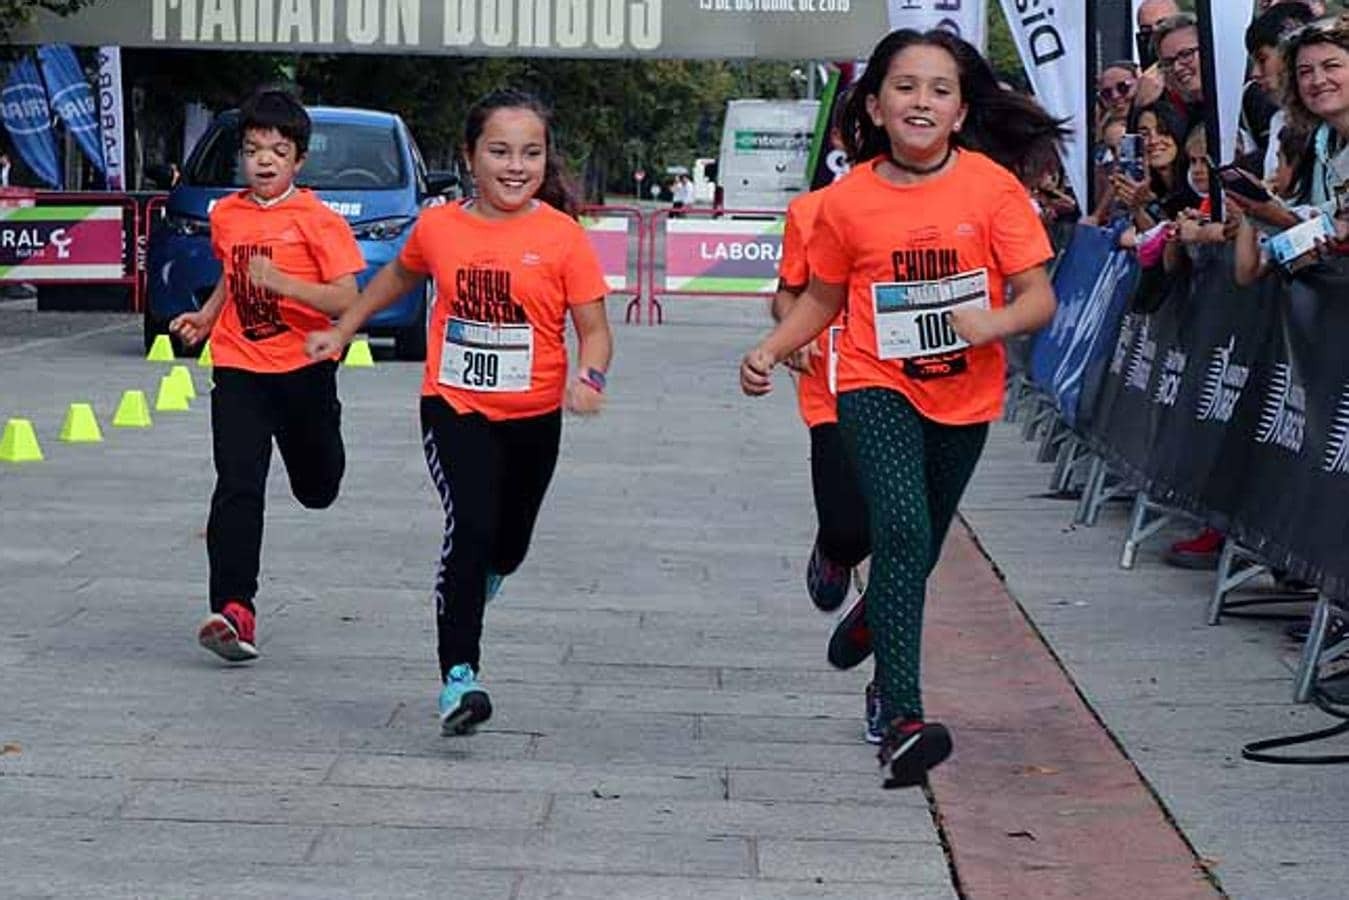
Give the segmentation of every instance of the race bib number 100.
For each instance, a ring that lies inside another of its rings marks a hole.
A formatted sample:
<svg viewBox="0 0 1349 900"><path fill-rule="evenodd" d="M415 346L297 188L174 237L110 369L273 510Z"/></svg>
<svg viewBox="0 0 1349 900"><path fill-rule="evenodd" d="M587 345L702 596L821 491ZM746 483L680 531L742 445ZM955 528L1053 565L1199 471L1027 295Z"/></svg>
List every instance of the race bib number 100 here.
<svg viewBox="0 0 1349 900"><path fill-rule="evenodd" d="M478 392L515 392L528 391L531 385L533 330L531 325L498 325L451 318L447 321L438 381L443 385Z"/></svg>
<svg viewBox="0 0 1349 900"><path fill-rule="evenodd" d="M873 283L872 295L878 358L883 359L908 359L931 356L965 349L970 345L957 335L951 324L951 312L966 307L989 308L987 269L980 269L935 281L904 283Z"/></svg>

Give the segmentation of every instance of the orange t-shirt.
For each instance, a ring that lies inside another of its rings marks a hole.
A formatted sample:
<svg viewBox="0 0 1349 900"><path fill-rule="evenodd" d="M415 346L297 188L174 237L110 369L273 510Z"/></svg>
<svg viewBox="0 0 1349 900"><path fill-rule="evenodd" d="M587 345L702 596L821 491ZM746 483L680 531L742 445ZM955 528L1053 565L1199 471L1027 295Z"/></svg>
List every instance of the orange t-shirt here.
<svg viewBox="0 0 1349 900"><path fill-rule="evenodd" d="M248 260L255 255L268 256L279 271L307 282L325 283L365 270L365 260L345 219L325 206L310 190L298 190L275 206L265 207L251 199L246 190L221 199L209 213L213 251L222 263L227 297L210 337L214 365L267 373L297 370L314 362L303 352L307 333L331 327L330 316L298 301L255 286L248 277Z"/></svg>
<svg viewBox="0 0 1349 900"><path fill-rule="evenodd" d="M1026 190L1008 170L980 153L961 150L953 167L941 176L913 185L894 185L876 173L877 159L854 169L857 175L843 180L824 196L808 249L810 267L815 276L828 283L848 285L848 325L839 344L837 386L840 393L874 386L899 390L928 419L947 424L973 424L997 419L1002 410L1006 356L1001 341L929 357L881 359L871 290L874 284L930 281L986 267L989 306L1003 306L1005 277L1032 269L1050 259L1053 251Z"/></svg>
<svg viewBox="0 0 1349 900"><path fill-rule="evenodd" d="M429 274L436 283L436 300L431 313L422 396L440 396L460 413L477 412L495 421L547 414L561 407L567 375L565 332L567 308L603 299L609 291L600 263L580 223L541 201L533 211L515 218L487 220L456 203L423 210L398 258L408 270Z"/></svg>
<svg viewBox="0 0 1349 900"><path fill-rule="evenodd" d="M807 246L811 238L823 194L832 185L796 197L787 207L779 272L781 283L792 288L803 288L809 283L810 271L807 255ZM845 314L841 313L814 341L817 353L813 359L811 372L796 375L799 412L808 428L837 422L836 396L830 391L828 378L830 329L843 324Z"/></svg>

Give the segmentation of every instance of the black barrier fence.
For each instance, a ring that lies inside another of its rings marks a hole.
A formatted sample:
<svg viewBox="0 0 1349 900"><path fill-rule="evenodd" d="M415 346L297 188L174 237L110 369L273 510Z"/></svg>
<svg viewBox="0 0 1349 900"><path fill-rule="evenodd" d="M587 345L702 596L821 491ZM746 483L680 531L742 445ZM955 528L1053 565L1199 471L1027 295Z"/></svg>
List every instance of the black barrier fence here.
<svg viewBox="0 0 1349 900"><path fill-rule="evenodd" d="M1119 268L1108 263L1120 254L1101 241L1101 230L1083 228L1066 255L1070 258L1079 242L1096 247L1102 259L1061 267L1056 283L1065 302L1054 325L1036 343L1031 370L1037 385L1055 397L1064 420L1076 423L1078 437L1154 500L1185 511L1230 535L1270 564L1315 585L1332 598L1349 596L1349 259L1331 258L1290 277L1276 273L1245 289L1235 283L1230 245L1198 248L1186 268L1163 278L1145 278L1121 317L1116 307L1110 329L1103 331L1099 317L1112 315L1111 304L1073 300L1114 293L1120 281ZM1097 355L1103 363L1072 393L1055 382L1075 344L1099 343L1102 332L1116 335ZM1091 329L1090 340L1075 341L1066 331Z"/></svg>

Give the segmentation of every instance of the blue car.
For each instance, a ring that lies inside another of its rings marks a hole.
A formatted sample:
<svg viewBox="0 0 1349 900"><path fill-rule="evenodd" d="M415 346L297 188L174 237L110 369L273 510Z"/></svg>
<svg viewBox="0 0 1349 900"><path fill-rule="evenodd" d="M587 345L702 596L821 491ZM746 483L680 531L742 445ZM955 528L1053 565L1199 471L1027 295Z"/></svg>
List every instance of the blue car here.
<svg viewBox="0 0 1349 900"><path fill-rule="evenodd" d="M392 113L340 108L314 107L308 109L313 125L310 148L296 183L314 190L322 201L347 219L363 252L367 268L356 277L361 288L399 252L421 207L441 202L458 184L453 173L428 172L413 138L400 118ZM232 111L219 115L198 142L183 169L181 181L169 193L162 223L152 232L148 250L148 293L144 316L146 349L176 315L199 308L208 298L223 270L211 250L209 212L217 200L243 187L238 112ZM374 337L393 337L398 359L424 359L426 351L426 318L431 287L408 293L370 319L365 331Z"/></svg>

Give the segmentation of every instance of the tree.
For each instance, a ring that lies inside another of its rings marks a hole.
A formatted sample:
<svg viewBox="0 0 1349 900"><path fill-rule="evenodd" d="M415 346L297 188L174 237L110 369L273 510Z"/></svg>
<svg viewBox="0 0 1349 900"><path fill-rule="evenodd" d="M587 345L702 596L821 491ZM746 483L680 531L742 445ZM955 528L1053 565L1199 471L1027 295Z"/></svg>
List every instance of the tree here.
<svg viewBox="0 0 1349 900"><path fill-rule="evenodd" d="M0 0L0 57L13 58L21 54L24 48L16 47L13 41L15 33L22 27L30 23L36 11L43 10L62 16L67 16L86 6L91 5L98 0Z"/></svg>

